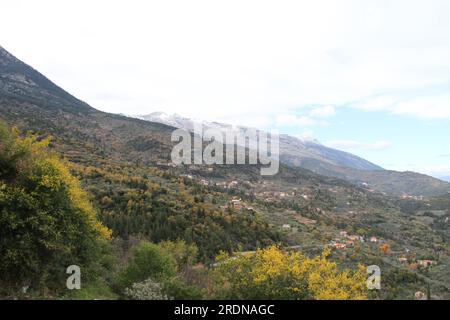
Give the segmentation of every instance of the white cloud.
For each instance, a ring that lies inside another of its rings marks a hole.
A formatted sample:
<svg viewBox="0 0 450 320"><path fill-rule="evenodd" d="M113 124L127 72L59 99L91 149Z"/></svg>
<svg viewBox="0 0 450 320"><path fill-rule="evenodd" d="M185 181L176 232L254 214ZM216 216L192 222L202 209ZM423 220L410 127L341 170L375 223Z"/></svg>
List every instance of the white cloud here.
<svg viewBox="0 0 450 320"><path fill-rule="evenodd" d="M392 143L388 141L379 141L372 143L365 143L352 140L335 140L333 141L329 141L324 144L328 146L337 149L352 151L358 150L373 151L382 151L387 149L391 147Z"/></svg>
<svg viewBox="0 0 450 320"><path fill-rule="evenodd" d="M422 98L418 98L413 100L405 101L400 102L392 107L392 112L398 114L406 114L413 115L424 118L433 119L437 119L450 118L450 95L443 95L441 96L435 96Z"/></svg>
<svg viewBox="0 0 450 320"><path fill-rule="evenodd" d="M309 114L311 117L326 118L333 116L336 112L334 107L332 106L325 106L323 107L316 108L312 110L311 110Z"/></svg>
<svg viewBox="0 0 450 320"><path fill-rule="evenodd" d="M89 1L23 0L2 2L0 29L9 31L2 33L2 45L78 97L103 110L141 114L159 110L207 120L239 119L244 113L251 119L257 116L272 118L275 113L296 114L299 108L312 105L337 106L363 100L366 107L375 102L370 98L384 93L388 102L397 103L394 109L378 101L380 109L399 114L430 118L449 117L446 97L438 97L448 91L450 68L450 21L448 17L450 2L446 0L421 1L417 0L379 1L346 0L288 1L243 1L231 0L224 2L206 0L178 1L126 1L107 0ZM332 113L332 107L327 107L308 116L314 118ZM425 88L431 90L421 98L415 94ZM292 122L302 124L308 119L297 119ZM124 99L113 98L118 92Z"/></svg>
<svg viewBox="0 0 450 320"><path fill-rule="evenodd" d="M316 120L305 116L301 116L299 117L294 115L286 114L281 114L276 117L276 125L280 127L296 127L294 126L302 127L311 126L316 124Z"/></svg>
<svg viewBox="0 0 450 320"><path fill-rule="evenodd" d="M371 111L387 111L393 114L402 115L408 115L426 119L450 119L450 94L439 94L441 95L428 96L424 96L412 98L391 96L383 96L352 104L351 106L356 108Z"/></svg>
<svg viewBox="0 0 450 320"><path fill-rule="evenodd" d="M322 107L317 107L310 110L309 112L305 111L303 115L298 115L287 113L282 113L274 115L275 119L274 125L277 127L294 128L302 128L316 126L325 126L329 123L323 118L328 118L336 114L335 108L332 106L324 106Z"/></svg>

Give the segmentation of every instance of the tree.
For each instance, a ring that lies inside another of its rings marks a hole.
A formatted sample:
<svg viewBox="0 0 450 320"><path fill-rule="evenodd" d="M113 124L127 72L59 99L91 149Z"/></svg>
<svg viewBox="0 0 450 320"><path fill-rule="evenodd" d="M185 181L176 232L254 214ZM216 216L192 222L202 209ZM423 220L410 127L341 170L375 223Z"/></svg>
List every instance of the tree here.
<svg viewBox="0 0 450 320"><path fill-rule="evenodd" d="M155 281L160 282L164 281L176 275L176 261L166 250L155 244L143 241L136 246L132 251L132 256L130 261L126 268L119 274L118 281L119 290L123 292L127 288L131 288L133 284L141 282L151 278Z"/></svg>
<svg viewBox="0 0 450 320"><path fill-rule="evenodd" d="M362 267L357 271L353 272L347 270L339 271L335 263L327 260L329 252L325 251L322 255L311 259L304 256L298 252L286 252L275 246L271 246L266 249L257 250L256 253L238 254L231 256L227 254L222 254L216 258L216 267L213 273L215 284L213 290L216 297L224 299L243 299L247 300L272 299L295 300L315 299L322 300L335 299L342 300L353 299L357 300L367 299L365 279L365 273Z"/></svg>
<svg viewBox="0 0 450 320"><path fill-rule="evenodd" d="M5 125L0 123L0 262L0 284L10 288L28 286L37 289L49 288L60 289L65 287L66 268L71 265L79 265L84 272L98 261L102 243L109 239L111 232L97 220L96 213L90 203L87 195L80 187L78 182L69 172L64 162L48 150L49 139L39 140L31 135L21 138L17 130L9 130Z"/></svg>
<svg viewBox="0 0 450 320"><path fill-rule="evenodd" d="M177 263L178 271L185 271L185 269L194 265L197 261L198 253L198 247L194 244L187 244L184 240L180 240L175 242L171 241L163 241L158 245L163 248L173 256Z"/></svg>
<svg viewBox="0 0 450 320"><path fill-rule="evenodd" d="M386 255L390 254L391 250L390 245L386 243L387 244L384 244L380 245L379 249L382 254Z"/></svg>

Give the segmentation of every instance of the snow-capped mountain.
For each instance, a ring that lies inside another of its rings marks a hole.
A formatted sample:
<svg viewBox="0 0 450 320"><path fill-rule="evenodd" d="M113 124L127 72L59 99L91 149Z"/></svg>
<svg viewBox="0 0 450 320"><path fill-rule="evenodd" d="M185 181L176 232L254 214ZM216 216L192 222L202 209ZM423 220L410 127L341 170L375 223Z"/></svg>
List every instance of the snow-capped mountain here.
<svg viewBox="0 0 450 320"><path fill-rule="evenodd" d="M382 168L372 163L352 154L324 146L315 139L299 138L284 134L279 135L280 155L281 161L293 165L306 168L323 174L327 170L333 171L332 167L335 166L361 170L383 170ZM171 115L163 112L156 112L146 115L136 116L137 118L148 121L160 123L174 127L192 131L195 124L201 124L205 128L212 128L224 131L230 129L243 131L250 128L241 126L236 128L229 124L214 122L210 122L186 118L175 114Z"/></svg>
<svg viewBox="0 0 450 320"><path fill-rule="evenodd" d="M280 161L285 164L310 170L321 175L343 179L360 186L394 195L430 195L444 193L450 190L450 185L443 181L425 175L412 172L401 172L386 170L368 161L350 153L330 148L313 139L300 139L283 133L279 138ZM232 125L214 122L206 122L187 118L177 115L171 115L161 112L156 112L149 115L137 117L143 120L159 123L174 127L192 131L195 124L201 124L207 128L213 128L225 131L230 129L245 130L245 127L233 128Z"/></svg>

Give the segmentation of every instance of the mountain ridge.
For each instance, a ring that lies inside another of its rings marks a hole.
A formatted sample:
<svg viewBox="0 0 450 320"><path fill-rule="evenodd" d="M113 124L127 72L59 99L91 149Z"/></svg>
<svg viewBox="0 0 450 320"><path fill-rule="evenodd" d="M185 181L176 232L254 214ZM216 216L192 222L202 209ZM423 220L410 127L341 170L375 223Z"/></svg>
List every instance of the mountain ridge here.
<svg viewBox="0 0 450 320"><path fill-rule="evenodd" d="M88 113L96 110L84 102L76 98L60 87L55 84L49 79L30 66L18 59L0 45L0 88L2 95L7 95L13 98L20 99L27 101L31 99L38 103L44 103L55 109L62 108L70 112L75 105L78 112ZM31 98L29 91L35 91Z"/></svg>
<svg viewBox="0 0 450 320"><path fill-rule="evenodd" d="M152 164L170 161L170 153L174 144L170 138L174 127L159 123L99 111L71 95L36 70L19 60L2 48L0 52L0 118L27 131L31 130L40 135L51 135L55 138L52 143L65 155L76 159L87 151L100 158L108 157L122 161L144 164ZM345 180L355 183L368 183L372 188L395 195L411 194L416 195L430 195L447 193L450 188L450 184L432 178L424 180L422 176L410 175L407 183L401 180L402 173L386 172L381 177L378 171L363 171L341 167L328 162L321 161L318 166L314 157L305 157L303 163L297 163L299 156L293 152L290 159L284 160L287 164L322 175ZM411 185L416 187L411 191ZM388 173L390 179L385 178Z"/></svg>
<svg viewBox="0 0 450 320"><path fill-rule="evenodd" d="M426 196L445 193L450 191L450 184L433 177L414 172L401 172L390 170L386 170L366 160L347 152L329 148L312 139L301 139L284 134L280 134L280 159L282 163L306 169L321 175L342 179L371 190L375 190L380 192L397 196ZM170 115L164 112L158 111L147 115L135 116L138 118L148 121L161 123L192 131L195 123L218 129L229 128L233 125L191 119L177 115ZM237 128L249 129L241 126Z"/></svg>
<svg viewBox="0 0 450 320"><path fill-rule="evenodd" d="M280 152L280 156L288 155L295 156L300 159L310 157L321 161L340 166L349 167L354 169L373 170L384 170L381 167L350 153L330 148L323 145L318 141L314 139L303 138L303 139L284 134L279 134ZM192 131L195 125L201 125L207 128L212 128L222 130L233 128L234 126L230 124L203 121L184 117L175 114L171 115L160 111L145 115L137 116L137 118L153 122L157 122ZM240 130L255 129L243 126L234 127Z"/></svg>

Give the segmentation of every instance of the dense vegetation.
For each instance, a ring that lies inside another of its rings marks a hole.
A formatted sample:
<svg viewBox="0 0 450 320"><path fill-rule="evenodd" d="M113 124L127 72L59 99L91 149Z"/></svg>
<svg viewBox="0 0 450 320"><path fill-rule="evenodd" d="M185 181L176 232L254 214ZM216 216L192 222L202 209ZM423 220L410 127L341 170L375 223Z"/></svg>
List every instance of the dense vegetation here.
<svg viewBox="0 0 450 320"><path fill-rule="evenodd" d="M73 171L88 179L96 177L109 182L110 187L103 190L91 189L98 202L104 220L118 232L113 240L110 231L97 220L97 214L88 196L57 155L48 150L49 139L38 140L35 136L20 137L16 130L9 130L3 123L0 127L0 204L1 238L0 247L2 296L18 297L59 296L70 298L179 299L221 298L340 299L365 299L363 276L345 271L341 273L333 263L327 261L325 256L309 259L297 253L284 252L276 246L234 259L230 255L233 251L267 246L279 237L261 217L257 217L254 212L239 215L230 208L224 212L218 209L216 204L218 193L204 190L196 184L156 171L146 179L124 177L110 171L70 165ZM77 292L69 292L65 289L66 267L77 264L83 271L83 288ZM204 262L216 260L216 268L210 269ZM112 219L116 215L129 216L129 220ZM134 192L129 186L138 186L142 192ZM113 267L113 261L120 261L118 269ZM320 273L326 282L316 281ZM136 236L155 242L136 240ZM325 289L330 284L335 285L334 289ZM248 274L235 272L244 269ZM119 195L110 194L111 189Z"/></svg>
<svg viewBox="0 0 450 320"><path fill-rule="evenodd" d="M225 201L224 195L209 190L187 179L152 168L139 168L130 166L114 164L109 164L99 167L72 165L73 170L94 196L96 206L100 209L102 222L113 230L115 236L127 239L131 235L143 237L154 242L183 239L188 243L194 243L198 246L200 257L206 260L212 260L221 249L230 252L237 249L246 250L279 242L282 238L259 215L252 212L235 212L231 209L223 211L216 202Z"/></svg>
<svg viewBox="0 0 450 320"><path fill-rule="evenodd" d="M16 131L10 131L4 125L0 124L0 245L0 269L2 290L9 288L28 287L37 288L60 287L61 279L65 278L66 268L71 265L78 265L93 273L99 258L100 248L110 237L110 231L99 223L94 210L89 201L86 193L81 189L77 180L71 176L63 163L54 155L46 151L48 140L36 141L35 137L20 138Z"/></svg>

